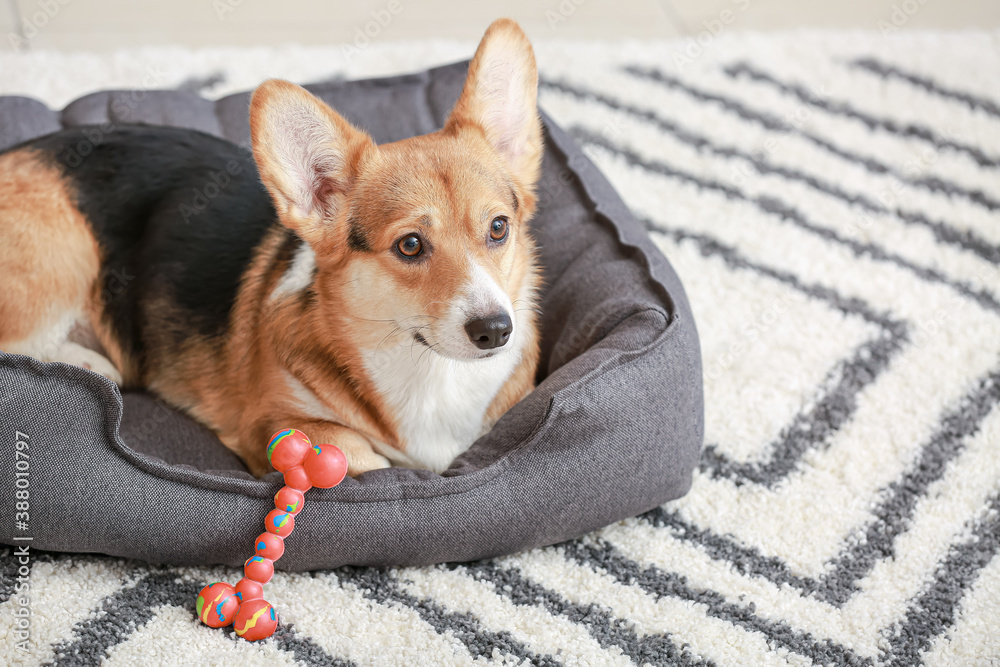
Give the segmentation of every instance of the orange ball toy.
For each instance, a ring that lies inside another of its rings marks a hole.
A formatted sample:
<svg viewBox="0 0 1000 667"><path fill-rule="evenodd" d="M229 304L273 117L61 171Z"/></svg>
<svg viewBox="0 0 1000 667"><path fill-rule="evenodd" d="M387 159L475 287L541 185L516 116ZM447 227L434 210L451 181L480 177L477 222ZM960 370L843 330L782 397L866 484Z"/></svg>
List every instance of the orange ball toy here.
<svg viewBox="0 0 1000 667"><path fill-rule="evenodd" d="M348 472L346 458L337 447L330 445L313 445L305 434L294 429L284 429L274 434L267 447L267 455L273 467L284 475L285 485L274 496L275 508L265 516L265 531L255 541L255 554L244 563L244 576L235 587L220 581L204 587L198 596L196 605L199 619L211 627L218 628L233 623L236 634L251 642L271 636L277 627L278 621L274 608L263 598L263 585L273 578L274 564L284 553L284 540L294 529L296 515L303 509L305 492L312 487L329 488L338 485Z"/></svg>
<svg viewBox="0 0 1000 667"><path fill-rule="evenodd" d="M245 576L237 584L235 588L236 594L240 599L241 603L254 599L261 599L263 596L263 587L261 583Z"/></svg>
<svg viewBox="0 0 1000 667"><path fill-rule="evenodd" d="M196 601L196 608L199 619L208 626L214 628L225 627L231 623L240 608L240 600L233 585L223 582L216 582L206 586L200 591Z"/></svg>
<svg viewBox="0 0 1000 667"><path fill-rule="evenodd" d="M262 584L269 582L273 576L274 572L273 562L269 559L255 555L247 560L244 567L244 572L246 577Z"/></svg>
<svg viewBox="0 0 1000 667"><path fill-rule="evenodd" d="M306 453L312 446L306 434L294 429L285 429L274 434L267 448L267 456L272 466L278 471L283 473L301 464Z"/></svg>
<svg viewBox="0 0 1000 667"><path fill-rule="evenodd" d="M257 641L271 636L277 627L277 618L273 608L265 599L253 599L242 604L234 621L234 628L237 635L251 641Z"/></svg>
<svg viewBox="0 0 1000 667"><path fill-rule="evenodd" d="M256 551L257 555L274 561L279 559L284 554L284 543L281 537L269 532L264 532L256 539Z"/></svg>
<svg viewBox="0 0 1000 667"><path fill-rule="evenodd" d="M330 488L339 484L346 475L348 466L346 458L339 448L329 445L312 445L306 454L302 464L313 486L321 488Z"/></svg>
<svg viewBox="0 0 1000 667"><path fill-rule="evenodd" d="M284 486L275 495L274 501L276 509L282 509L293 515L297 514L301 510L304 499L302 492L288 486Z"/></svg>
<svg viewBox="0 0 1000 667"><path fill-rule="evenodd" d="M277 508L268 513L265 519L265 529L269 532L283 538L290 534L294 528L295 522L294 515L282 509Z"/></svg>

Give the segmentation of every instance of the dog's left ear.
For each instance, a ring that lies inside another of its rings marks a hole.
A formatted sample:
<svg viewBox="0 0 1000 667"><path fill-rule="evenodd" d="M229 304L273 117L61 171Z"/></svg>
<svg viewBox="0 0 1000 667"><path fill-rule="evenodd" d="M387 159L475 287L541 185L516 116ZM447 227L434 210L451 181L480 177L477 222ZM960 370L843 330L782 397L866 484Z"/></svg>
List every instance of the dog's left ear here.
<svg viewBox="0 0 1000 667"><path fill-rule="evenodd" d="M514 177L526 191L532 190L539 176L543 146L540 120L537 108L538 75L533 50L529 41L519 25L511 19L497 19L488 28L470 65L464 89L445 126L445 130L454 132L471 125L481 129L487 140L504 159Z"/></svg>

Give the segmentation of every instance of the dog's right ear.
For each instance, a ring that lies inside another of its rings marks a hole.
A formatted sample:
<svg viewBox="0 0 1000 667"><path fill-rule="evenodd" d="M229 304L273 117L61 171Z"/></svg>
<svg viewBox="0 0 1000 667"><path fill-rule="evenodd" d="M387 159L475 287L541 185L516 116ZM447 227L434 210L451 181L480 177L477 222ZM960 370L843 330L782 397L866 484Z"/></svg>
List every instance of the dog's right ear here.
<svg viewBox="0 0 1000 667"><path fill-rule="evenodd" d="M271 196L280 220L311 244L334 240L339 219L343 217L348 195L359 165L369 152L378 151L373 141L366 133L355 128L327 105L300 86L281 80L267 80L251 95L250 118L252 146L261 179Z"/></svg>

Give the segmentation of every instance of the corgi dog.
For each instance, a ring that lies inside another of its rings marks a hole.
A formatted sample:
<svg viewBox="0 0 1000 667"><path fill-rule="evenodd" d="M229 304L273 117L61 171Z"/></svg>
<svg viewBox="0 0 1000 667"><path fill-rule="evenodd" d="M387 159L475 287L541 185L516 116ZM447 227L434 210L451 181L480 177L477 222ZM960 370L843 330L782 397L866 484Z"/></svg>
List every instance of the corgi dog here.
<svg viewBox="0 0 1000 667"><path fill-rule="evenodd" d="M442 130L381 146L303 88L281 80L267 80L251 95L250 114L252 152L195 130L123 125L103 133L91 128L69 129L24 143L0 155L0 350L89 368L128 388L146 388L207 426L259 476L271 471L265 448L272 432L292 426L345 452L351 476L396 464L441 472L533 388L539 350L535 308L539 277L529 225L544 147L536 103L537 73L532 47L517 23L503 18L490 25L470 65L463 91Z"/></svg>

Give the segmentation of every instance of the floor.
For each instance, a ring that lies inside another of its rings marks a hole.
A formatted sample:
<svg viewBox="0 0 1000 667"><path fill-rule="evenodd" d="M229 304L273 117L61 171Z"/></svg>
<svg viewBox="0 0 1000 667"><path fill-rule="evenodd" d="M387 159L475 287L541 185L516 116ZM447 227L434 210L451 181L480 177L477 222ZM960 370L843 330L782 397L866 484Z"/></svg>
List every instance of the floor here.
<svg viewBox="0 0 1000 667"><path fill-rule="evenodd" d="M107 51L127 47L174 44L194 47L269 45L292 43L315 45L351 42L361 45L368 40L403 40L437 38L476 40L490 20L504 14L517 19L533 39L548 37L594 39L696 37L725 30L779 30L820 27L850 29L963 29L1000 27L1000 2L993 0L851 0L839 2L799 2L780 0L512 0L501 5L450 0L289 0L280 4L263 0L170 0L166 2L136 2L132 0L0 0L0 50L26 50Z"/></svg>

